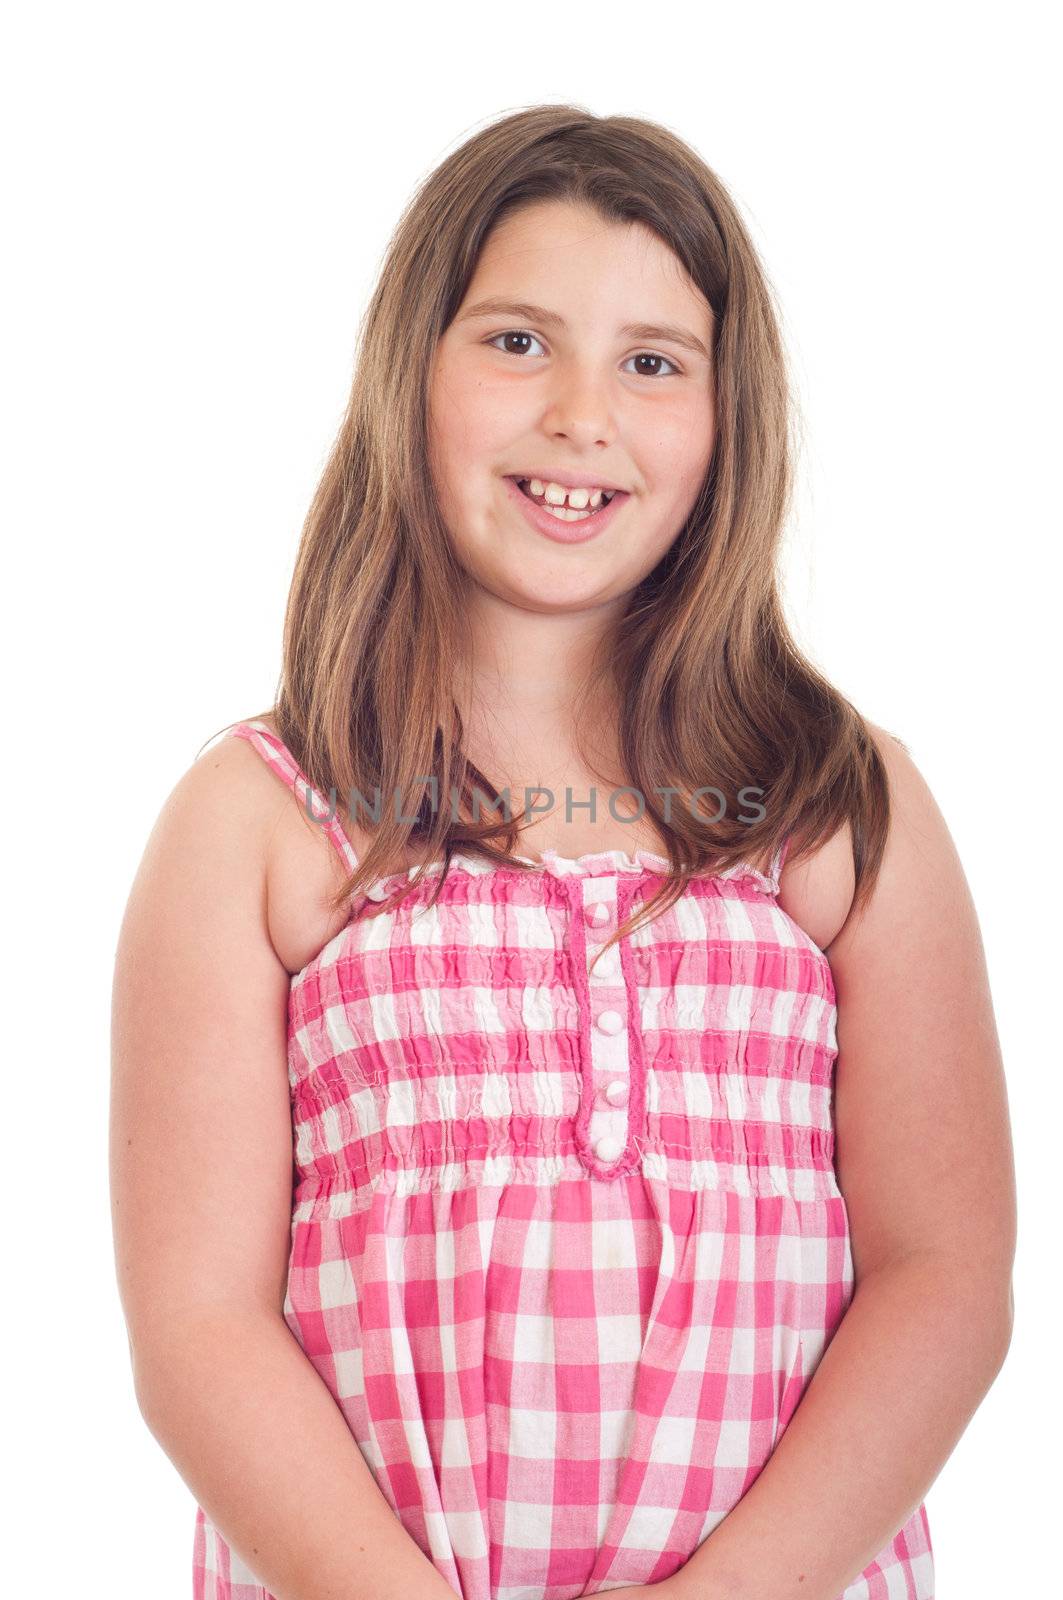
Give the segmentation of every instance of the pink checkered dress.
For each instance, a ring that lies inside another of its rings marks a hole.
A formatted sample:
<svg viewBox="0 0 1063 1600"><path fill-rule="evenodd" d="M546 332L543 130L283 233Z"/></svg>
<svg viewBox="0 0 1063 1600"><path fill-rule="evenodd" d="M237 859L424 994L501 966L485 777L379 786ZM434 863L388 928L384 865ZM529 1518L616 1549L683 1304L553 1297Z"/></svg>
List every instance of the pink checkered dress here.
<svg viewBox="0 0 1063 1600"><path fill-rule="evenodd" d="M745 865L692 881L677 904L594 963L601 942L658 884L669 863L658 855L608 850L570 861L549 850L531 874L460 855L433 909L427 882L396 912L374 907L407 873L379 881L354 903L348 924L291 981L287 1048L296 1167L285 1321L336 1400L363 1455L402 1524L463 1600L563 1600L672 1575L747 1491L769 1458L850 1301L854 1283L846 1208L833 1171L832 1074L836 1053L834 985L826 956L776 902L784 843L767 875ZM840 1600L932 1600L935 1578L927 1515L921 1504ZM194 1558L195 1600L270 1600L268 1593L197 1506ZM349 868L357 860L337 817L262 722L235 727L318 818Z"/></svg>

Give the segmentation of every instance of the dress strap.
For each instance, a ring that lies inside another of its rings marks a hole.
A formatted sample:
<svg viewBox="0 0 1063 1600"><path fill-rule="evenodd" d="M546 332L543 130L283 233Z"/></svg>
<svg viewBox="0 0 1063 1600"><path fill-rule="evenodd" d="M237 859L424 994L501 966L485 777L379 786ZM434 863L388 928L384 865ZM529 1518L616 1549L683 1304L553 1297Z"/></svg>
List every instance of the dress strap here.
<svg viewBox="0 0 1063 1600"><path fill-rule="evenodd" d="M782 869L791 840L792 834L787 834L776 848L772 856L769 869L769 875L777 892L780 885Z"/></svg>
<svg viewBox="0 0 1063 1600"><path fill-rule="evenodd" d="M255 748L274 772L297 797L309 817L324 829L336 848L349 871L353 871L358 864L358 857L339 820L336 807L326 802L319 791L312 786L284 742L258 719L237 723L227 731L232 736L244 738Z"/></svg>

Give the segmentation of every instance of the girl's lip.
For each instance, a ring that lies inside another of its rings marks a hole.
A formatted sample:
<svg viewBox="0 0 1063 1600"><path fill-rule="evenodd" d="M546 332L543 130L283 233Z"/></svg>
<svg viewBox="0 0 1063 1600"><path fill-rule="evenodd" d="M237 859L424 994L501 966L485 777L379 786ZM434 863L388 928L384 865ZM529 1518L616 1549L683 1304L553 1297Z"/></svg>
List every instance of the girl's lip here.
<svg viewBox="0 0 1063 1600"><path fill-rule="evenodd" d="M609 503L586 517L571 521L559 519L541 507L521 490L515 478L507 477L505 481L509 495L516 499L527 520L534 529L558 543L573 544L585 542L604 529L620 506L630 496L622 491L617 491Z"/></svg>

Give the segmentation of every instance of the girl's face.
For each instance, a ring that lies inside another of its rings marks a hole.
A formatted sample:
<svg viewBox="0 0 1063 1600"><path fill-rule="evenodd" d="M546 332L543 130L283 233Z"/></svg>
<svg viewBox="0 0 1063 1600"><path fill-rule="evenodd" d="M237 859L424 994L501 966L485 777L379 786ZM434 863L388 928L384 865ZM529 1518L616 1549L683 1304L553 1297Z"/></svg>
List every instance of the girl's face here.
<svg viewBox="0 0 1063 1600"><path fill-rule="evenodd" d="M609 223L587 207L554 200L531 203L499 224L485 244L467 294L438 346L428 400L433 480L456 552L472 580L500 600L531 610L573 612L600 606L628 593L657 565L689 515L709 467L715 438L712 311L668 247L642 223ZM564 536L585 531L578 520L557 521L558 538L538 525L550 512L525 512L512 478L555 479L624 490L589 537L566 543Z"/></svg>

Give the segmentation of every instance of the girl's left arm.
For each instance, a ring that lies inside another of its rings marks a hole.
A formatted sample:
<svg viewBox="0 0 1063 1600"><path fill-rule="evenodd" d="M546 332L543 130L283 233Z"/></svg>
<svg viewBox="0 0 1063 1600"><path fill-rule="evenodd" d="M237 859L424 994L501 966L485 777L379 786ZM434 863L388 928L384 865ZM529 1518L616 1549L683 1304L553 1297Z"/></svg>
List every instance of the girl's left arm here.
<svg viewBox="0 0 1063 1600"><path fill-rule="evenodd" d="M1011 1339L1016 1215L1015 1181L1006 1089L982 942L973 901L950 834L927 785L902 747L881 729L872 729L889 774L893 818L881 872L868 903L853 912L828 950L839 1003L834 1098L836 1170L849 1217L854 1270L854 1295L772 1455L745 1495L679 1571L655 1588L673 1600L834 1600L886 1546L922 1500L1002 1367Z"/></svg>

